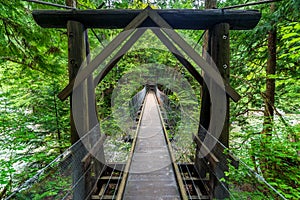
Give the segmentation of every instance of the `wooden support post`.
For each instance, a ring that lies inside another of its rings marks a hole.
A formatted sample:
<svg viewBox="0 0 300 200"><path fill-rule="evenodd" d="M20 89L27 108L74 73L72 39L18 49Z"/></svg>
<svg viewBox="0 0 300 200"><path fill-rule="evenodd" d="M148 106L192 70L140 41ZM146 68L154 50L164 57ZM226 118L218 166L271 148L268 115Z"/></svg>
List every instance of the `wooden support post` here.
<svg viewBox="0 0 300 200"><path fill-rule="evenodd" d="M216 65L219 70L220 73L224 80L224 81L229 82L230 49L229 36L229 24L225 23L223 23L215 25L211 32L211 50L210 54ZM226 107L226 115L223 130L219 139L219 140L224 146L228 147L229 145L229 99L227 94L226 99L227 102Z"/></svg>
<svg viewBox="0 0 300 200"><path fill-rule="evenodd" d="M89 141L90 149L89 153L87 153L90 157L88 165L90 166L89 171L85 176L85 190L87 195L84 199L89 199L90 197L97 188L97 183L100 176L105 166L106 160L105 162L104 147L103 145L104 141L105 135L101 135L101 133L96 106L95 88L93 75L91 73L87 78L86 83L87 87L86 91L87 97L87 133L89 130ZM88 33L86 29L85 33L86 53L86 64L91 63L90 56L90 50L89 46ZM98 150L95 152L91 152L96 148ZM103 140L103 142L100 143L98 142Z"/></svg>
<svg viewBox="0 0 300 200"><path fill-rule="evenodd" d="M221 23L216 25L207 31L204 37L203 52L203 56L208 62L209 60L208 56L210 56L215 63L224 81L229 82L229 59L230 55L229 38L229 24L225 23ZM211 185L210 186L212 191L211 196L213 198L220 199L224 199L229 197L228 186L226 182L220 182L221 179L225 178L225 171L228 171L227 156L224 155L222 148L216 148L212 151L221 162L213 166L213 172L210 172ZM207 84L203 84L202 91L202 101L200 117L200 125L207 129L209 128L211 113L211 101L209 91L206 85ZM227 148L229 144L229 100L227 95L226 112L225 119L222 132L218 140ZM208 166L209 166L205 159L200 159L196 157L195 166L199 173L202 177L206 176L208 171L209 171ZM206 9L217 8L216 0L206 0ZM198 134L202 141L205 137L205 131L201 131L200 126ZM197 156L199 151L197 148ZM208 77L205 79L209 81Z"/></svg>
<svg viewBox="0 0 300 200"><path fill-rule="evenodd" d="M201 104L200 117L200 121L198 130L198 134L199 138L203 141L205 137L206 133L205 131L200 131L202 130L201 126L207 130L208 130L210 122L211 112L211 104L210 95L208 90L207 85L204 81L201 90ZM195 162L195 166L201 178L205 178L206 177L209 170L208 169L208 165L207 161L203 158L198 158L200 148L198 147L197 146ZM211 45L210 39L209 30L206 30L203 41L203 46L202 55L204 59L208 61L211 60L207 57L210 56ZM215 0L205 0L205 8L208 9L216 8L217 1ZM206 73L202 73L203 77L206 81L210 79L204 74Z"/></svg>
<svg viewBox="0 0 300 200"><path fill-rule="evenodd" d="M67 25L68 37L68 59L69 81L75 78L79 70L81 65L84 61L86 57L86 53L85 38L84 33L85 29L81 23L74 21L68 21ZM79 151L85 151L81 148L85 148L83 144L78 143L73 150L72 171L73 185L78 184L74 190L73 195L73 200L85 199L85 185L84 180L80 179L83 173L84 169L81 163L82 157L77 157L86 154L86 152L78 154ZM87 129L87 105L73 105L73 95L70 98L70 113L71 139L71 143L74 144L80 139L78 132L84 131L84 129ZM83 82L81 86L76 89L75 95L78 97L86 98L86 89ZM78 115L76 117L76 125L74 115ZM84 98L82 102L86 102Z"/></svg>
<svg viewBox="0 0 300 200"><path fill-rule="evenodd" d="M69 21L67 25L68 37L68 61L69 79L70 81L74 79L76 76L79 70L81 65L84 61L86 56L85 49L85 45L84 28L82 24L78 22L73 21ZM70 99L71 129L71 143L73 144L77 142L80 138L78 134L78 130L76 130L73 114L72 104L73 102L72 100L73 98L71 94ZM78 93L80 89L82 93L83 87L83 86L78 90ZM82 111L78 111L79 112L84 112L83 109ZM80 109L76 108L76 110Z"/></svg>
<svg viewBox="0 0 300 200"><path fill-rule="evenodd" d="M210 54L216 65L221 75L226 82L229 82L229 68L230 54L229 31L229 24L225 23L221 23L214 26L209 34L210 40ZM215 148L213 151L219 160L222 165L216 165L214 173L215 178L213 188L213 193L214 191L213 198L220 199L229 198L228 185L226 182L220 182L221 179L226 179L224 171L228 171L227 155L224 154L223 149ZM224 122L223 129L219 138L219 140L225 147L229 147L229 99L226 95L226 113Z"/></svg>

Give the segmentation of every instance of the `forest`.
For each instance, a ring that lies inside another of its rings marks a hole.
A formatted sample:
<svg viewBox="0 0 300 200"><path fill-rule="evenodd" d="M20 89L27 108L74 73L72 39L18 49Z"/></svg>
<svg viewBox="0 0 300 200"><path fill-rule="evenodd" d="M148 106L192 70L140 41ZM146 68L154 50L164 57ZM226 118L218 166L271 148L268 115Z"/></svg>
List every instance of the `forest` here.
<svg viewBox="0 0 300 200"><path fill-rule="evenodd" d="M287 199L300 199L300 34L300 0L281 0L273 2L236 8L234 9L254 9L260 11L262 16L257 26L251 30L230 30L230 85L243 97L237 102L230 101L230 150L257 174L283 195ZM40 4L24 0L0 0L0 7L0 112L0 199L8 197L12 192L67 149L71 145L70 130L70 108L69 101L61 101L57 96L68 83L68 38L66 29L46 29L37 25L32 16L32 11L39 9L66 9L53 6ZM104 121L101 125L107 136L121 131L116 121L110 120L112 112L111 99L120 79L129 72L135 71L135 67L150 63L165 65L177 71L187 79L200 104L200 86L170 53L159 49L146 49L154 40L150 34L148 42L140 45L145 47L127 53L118 63L97 88L96 93L96 101L99 121ZM205 0L197 0L77 0L77 9L143 9L149 4L155 9L205 9ZM90 29L88 33L90 49L95 54L117 35L122 30L116 29ZM205 31L197 30L178 30L199 53ZM252 2L245 0L219 0L216 7L221 8ZM231 173L236 176L235 185L246 177L247 169L242 169L244 173L235 174L234 169ZM47 0L47 2L65 6L69 1L59 0ZM169 97L175 105L181 95L172 93ZM182 161L193 161L193 158L183 153L179 156ZM128 143L122 143L120 149L129 149Z"/></svg>

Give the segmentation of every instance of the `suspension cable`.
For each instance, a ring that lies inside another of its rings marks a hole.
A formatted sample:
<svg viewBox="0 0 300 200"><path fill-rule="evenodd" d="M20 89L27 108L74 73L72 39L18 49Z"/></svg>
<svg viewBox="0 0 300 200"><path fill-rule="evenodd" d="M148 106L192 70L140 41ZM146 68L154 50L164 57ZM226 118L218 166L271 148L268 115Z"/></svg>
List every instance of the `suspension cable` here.
<svg viewBox="0 0 300 200"><path fill-rule="evenodd" d="M89 200L91 198L89 198L94 192L97 187L97 184L94 184L93 188L91 189L88 195L87 194L85 200ZM107 167L103 167L101 171L96 178L96 180L99 180L100 178L103 174L106 168Z"/></svg>
<svg viewBox="0 0 300 200"><path fill-rule="evenodd" d="M227 9L240 8L248 6L258 5L263 4L276 2L283 1L281 0L263 0L265 1L253 2L242 4L230 6L228 6L220 9L224 10Z"/></svg>
<svg viewBox="0 0 300 200"><path fill-rule="evenodd" d="M74 189L78 186L80 182L84 180L85 177L88 172L90 173L91 168L92 170L92 165L90 165L87 169L79 178L72 186L69 190L61 200L65 200L69 198L69 196Z"/></svg>
<svg viewBox="0 0 300 200"><path fill-rule="evenodd" d="M86 138L88 138L91 133L92 135L92 133L94 129L99 127L99 124L95 125L90 131L83 136L82 135L81 139L76 141L73 145L66 149L63 153L59 155L52 161L43 168L37 171L35 175L27 180L20 186L13 191L6 199L7 200L13 197L18 193L29 188L35 183L39 180L39 179L46 171L46 170L50 168L57 163L61 162L61 161L69 155L73 150L76 147Z"/></svg>
<svg viewBox="0 0 300 200"><path fill-rule="evenodd" d="M209 170L214 176L218 182L219 182L223 189L227 191L230 196L230 198L235 200L236 199L232 194L234 193L230 192L229 188L225 185L224 186L224 181L221 180L218 176L215 171L211 169L211 165L210 167L209 164L206 162L204 162L207 167Z"/></svg>
<svg viewBox="0 0 300 200"><path fill-rule="evenodd" d="M192 199L192 197L190 193L188 186L187 188L187 183L185 179L183 179L184 185L185 183L186 190L190 199ZM179 170L183 177L184 173L180 165L179 166Z"/></svg>
<svg viewBox="0 0 300 200"><path fill-rule="evenodd" d="M195 50L197 46L207 31L206 29L201 35L198 40L194 47Z"/></svg>
<svg viewBox="0 0 300 200"><path fill-rule="evenodd" d="M125 167L125 165L123 165L121 171L120 169L118 180L116 185L115 188L112 199L116 199L115 198L117 194L117 191L121 181L121 177L122 178Z"/></svg>
<svg viewBox="0 0 300 200"><path fill-rule="evenodd" d="M280 197L285 200L287 199L277 190L265 180L262 176L257 173L249 166L244 162L236 156L222 143L213 135L202 126L200 127L203 128L207 134L207 136L211 137L214 141L215 140L223 149L229 151L227 152L235 156L238 160L241 163L259 180L261 181ZM196 122L198 120L195 120L192 116L188 115L187 115L190 119ZM225 166L222 162L221 164L223 168ZM218 180L219 182L223 185L221 180ZM170 107L169 109L167 105L167 111L169 111ZM184 114L186 115L186 113Z"/></svg>
<svg viewBox="0 0 300 200"><path fill-rule="evenodd" d="M43 1L39 0L21 0L24 1L34 3L45 5L56 7L61 8L70 9L74 9L76 10L77 8L69 6L59 4L48 2Z"/></svg>
<svg viewBox="0 0 300 200"><path fill-rule="evenodd" d="M116 169L117 164L115 163L112 171L109 178L107 184L106 182L105 190L104 188L103 193L100 198L102 200L104 198L105 194L106 193L108 188L109 188L110 183L113 177L113 175Z"/></svg>
<svg viewBox="0 0 300 200"><path fill-rule="evenodd" d="M191 173L187 165L185 166L190 178L191 178L192 184L195 189L195 191L199 200L200 199L202 198L200 197L198 192L196 188L197 188L197 187L194 181ZM203 180L201 179L202 184L203 182ZM206 191L207 192L206 188L204 187Z"/></svg>
<svg viewBox="0 0 300 200"><path fill-rule="evenodd" d="M214 136L210 133L211 132L206 131L210 137L214 139L219 144L224 148L225 151L225 148L228 152L229 153L235 156L238 160L240 162L252 173L254 174L256 178L260 180L265 184L279 196L283 199L286 200L287 200L282 194L271 185L260 175L256 172L249 166L244 162L236 156L222 143ZM201 125L201 126L203 129L205 128Z"/></svg>

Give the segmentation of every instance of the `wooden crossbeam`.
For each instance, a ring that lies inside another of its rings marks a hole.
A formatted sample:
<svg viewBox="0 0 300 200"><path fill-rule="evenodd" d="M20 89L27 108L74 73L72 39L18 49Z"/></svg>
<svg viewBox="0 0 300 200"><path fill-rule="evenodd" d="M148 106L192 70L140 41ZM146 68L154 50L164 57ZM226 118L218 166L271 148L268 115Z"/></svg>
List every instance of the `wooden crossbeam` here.
<svg viewBox="0 0 300 200"><path fill-rule="evenodd" d="M163 10L154 10L174 29L204 30L220 23L229 23L231 30L246 30L254 28L257 24L262 15L257 10L233 10L211 9L206 10L184 9L167 9ZM67 21L72 20L81 22L86 28L120 29L125 28L134 18L140 14L144 10L124 9L110 9L106 10L100 9L102 10L34 10L32 14L36 22L41 26L45 28L66 28ZM150 20L146 20L138 27L154 27L158 25Z"/></svg>

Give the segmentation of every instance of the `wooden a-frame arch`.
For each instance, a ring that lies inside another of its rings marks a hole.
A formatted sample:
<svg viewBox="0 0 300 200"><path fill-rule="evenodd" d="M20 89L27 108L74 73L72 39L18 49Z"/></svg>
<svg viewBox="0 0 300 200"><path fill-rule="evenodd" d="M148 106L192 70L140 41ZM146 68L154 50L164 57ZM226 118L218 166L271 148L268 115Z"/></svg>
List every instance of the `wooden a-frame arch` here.
<svg viewBox="0 0 300 200"><path fill-rule="evenodd" d="M128 41L123 46L104 68L94 80L94 85L97 85L109 72L115 65L143 34L149 28L169 50L202 86L203 84L203 78L195 68L180 52L173 43L175 43L208 75L215 83L221 87L224 83L226 93L230 96L230 98L236 102L240 99L240 95L225 81L216 80L215 75L219 73L205 61L180 35L173 30L171 26L150 7L147 8L131 21L119 35L105 47L99 55L81 71L79 73L59 94L58 96L61 100L65 100L80 83L90 76L105 59L120 45L129 37ZM146 19L150 18L159 28L154 27L142 28L138 28ZM74 83L76 78L76 84Z"/></svg>
<svg viewBox="0 0 300 200"><path fill-rule="evenodd" d="M88 87L94 87L100 83L101 81L117 63L144 33L149 28L169 50L182 64L202 86L204 83L204 79L190 62L186 59L184 57L176 47L174 43L194 61L216 85L225 91L229 97L231 97L234 101L238 101L240 97L229 85L229 83L225 82L220 73L200 56L179 34L175 32L169 24L153 10L149 7L148 7L131 21L122 32L97 55L96 58L85 66L70 83L59 95L62 100L67 98L78 87L88 78L92 78L92 74L103 61L120 45L128 38L128 39L116 54L94 79L92 84L88 85ZM217 196L227 197L227 188L217 187L213 184L211 187L213 196L215 188L222 191L217 192ZM155 27L139 28L137 27L145 21L151 19L159 28ZM81 105L81 100L77 98L84 98L79 95L72 100L77 105ZM204 144L197 143L199 151L197 151L197 155L204 148L206 148ZM219 114L218 112L211 112L211 118L217 118ZM83 115L74 115L74 120L78 122L77 118ZM223 178L225 176L223 171L217 175ZM94 113L90 113L85 117L89 118ZM222 126L216 130L222 132ZM93 102L92 105L88 105L87 107L95 105ZM88 131L90 127L84 131ZM213 175L212 180L215 181ZM95 88L89 88L93 90ZM83 120L88 122L88 120Z"/></svg>

